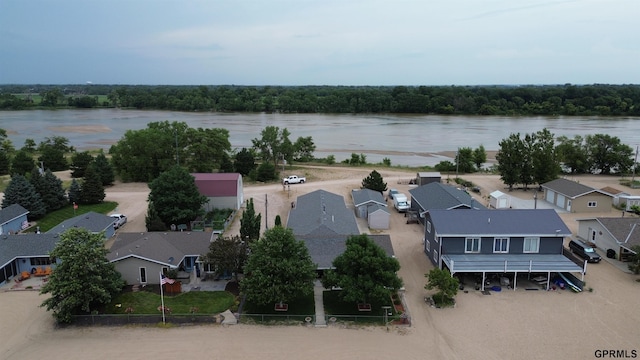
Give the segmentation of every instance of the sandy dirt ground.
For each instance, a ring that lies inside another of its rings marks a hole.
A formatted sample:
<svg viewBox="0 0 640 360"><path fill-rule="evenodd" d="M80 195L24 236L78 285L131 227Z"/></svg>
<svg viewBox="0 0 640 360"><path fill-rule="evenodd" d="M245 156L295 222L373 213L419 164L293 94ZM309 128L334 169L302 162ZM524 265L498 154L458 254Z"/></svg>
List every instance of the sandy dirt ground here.
<svg viewBox="0 0 640 360"><path fill-rule="evenodd" d="M417 224L406 224L404 216L391 210L392 217L389 231L396 255L401 264L400 274L405 284L408 309L413 326L395 328L330 325L326 328L299 326L255 326L242 324L228 327L219 325L164 328L133 326L124 327L56 328L49 313L38 306L44 299L34 291L0 291L0 359L46 358L51 359L89 358L94 359L172 359L185 356L212 359L422 359L575 359L595 358L597 350L623 350L640 352L640 284L635 276L625 273L606 261L589 266L585 281L594 291L577 294L567 291L511 291L493 292L488 296L473 290L458 293L456 308L436 309L425 305L424 297L431 293L424 289L426 273L432 268L422 250L422 228ZM321 188L342 195L351 207L350 189L359 188L362 179L374 168L340 169L309 168L295 173L307 177L308 183L284 188L280 185L245 184L245 199L253 197L256 209L272 227L277 213L286 221L291 202L298 196ZM119 201L118 211L129 215L129 223L119 231L144 231L144 219L148 189L145 184L119 184L107 190L107 200ZM488 203L484 196L496 189L505 190L497 175L466 175L462 177L481 187L481 195L473 194L479 202ZM414 172L377 169L389 186L408 194L409 185L397 183L415 176ZM616 178L584 176L577 180L597 188L607 186L620 187ZM563 214L563 218L574 233L576 228L574 214ZM532 199L532 193L517 190L508 194L526 199ZM239 215L228 231L229 235L238 233ZM618 216L612 212L603 216Z"/></svg>

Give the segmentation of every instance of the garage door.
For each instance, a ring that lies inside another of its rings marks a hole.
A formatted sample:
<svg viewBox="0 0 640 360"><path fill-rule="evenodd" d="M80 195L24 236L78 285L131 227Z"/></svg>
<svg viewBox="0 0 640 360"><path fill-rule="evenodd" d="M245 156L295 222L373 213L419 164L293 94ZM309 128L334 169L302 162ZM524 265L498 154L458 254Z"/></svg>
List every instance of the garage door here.
<svg viewBox="0 0 640 360"><path fill-rule="evenodd" d="M565 196L560 194L558 194L556 200L556 205L561 208L564 208L565 202Z"/></svg>

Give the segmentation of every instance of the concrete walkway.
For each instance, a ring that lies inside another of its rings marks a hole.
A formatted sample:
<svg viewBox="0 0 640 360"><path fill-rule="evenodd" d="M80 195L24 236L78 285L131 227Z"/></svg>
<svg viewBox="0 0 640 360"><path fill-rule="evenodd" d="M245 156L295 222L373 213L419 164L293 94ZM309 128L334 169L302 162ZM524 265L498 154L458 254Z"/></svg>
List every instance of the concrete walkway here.
<svg viewBox="0 0 640 360"><path fill-rule="evenodd" d="M319 279L314 282L314 292L315 314L315 327L326 327L327 325L324 310L323 298L323 294L324 288L321 283Z"/></svg>

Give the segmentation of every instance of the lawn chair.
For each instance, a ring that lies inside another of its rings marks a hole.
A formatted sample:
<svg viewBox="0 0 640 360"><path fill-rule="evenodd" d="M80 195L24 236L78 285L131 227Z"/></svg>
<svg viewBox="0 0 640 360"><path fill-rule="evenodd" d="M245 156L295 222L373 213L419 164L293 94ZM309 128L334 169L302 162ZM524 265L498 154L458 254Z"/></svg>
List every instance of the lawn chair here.
<svg viewBox="0 0 640 360"><path fill-rule="evenodd" d="M37 277L41 277L46 276L46 274L42 267L39 267L35 270L37 271L33 274Z"/></svg>
<svg viewBox="0 0 640 360"><path fill-rule="evenodd" d="M52 270L51 266L47 266L45 270L44 271L45 276L47 276L51 275L52 271Z"/></svg>
<svg viewBox="0 0 640 360"><path fill-rule="evenodd" d="M20 281L25 280L30 278L30 273L27 271L22 271L20 279Z"/></svg>

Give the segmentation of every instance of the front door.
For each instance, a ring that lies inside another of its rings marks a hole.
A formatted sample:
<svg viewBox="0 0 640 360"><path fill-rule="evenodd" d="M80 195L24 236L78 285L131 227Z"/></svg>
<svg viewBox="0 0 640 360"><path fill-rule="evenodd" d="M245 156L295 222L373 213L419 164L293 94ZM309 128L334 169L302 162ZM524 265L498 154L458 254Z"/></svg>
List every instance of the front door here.
<svg viewBox="0 0 640 360"><path fill-rule="evenodd" d="M139 272L140 278L139 276L140 282L140 283L144 284L147 283L146 274L146 268L142 267L140 269L139 267Z"/></svg>

